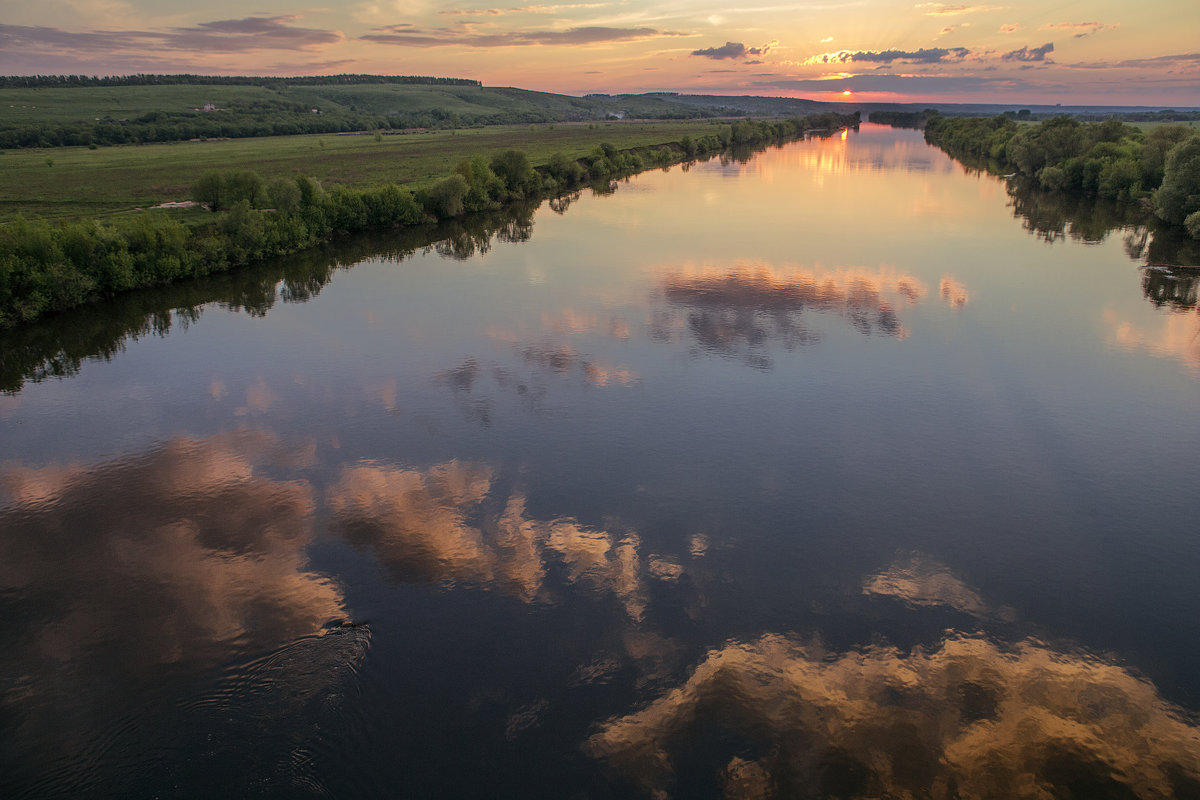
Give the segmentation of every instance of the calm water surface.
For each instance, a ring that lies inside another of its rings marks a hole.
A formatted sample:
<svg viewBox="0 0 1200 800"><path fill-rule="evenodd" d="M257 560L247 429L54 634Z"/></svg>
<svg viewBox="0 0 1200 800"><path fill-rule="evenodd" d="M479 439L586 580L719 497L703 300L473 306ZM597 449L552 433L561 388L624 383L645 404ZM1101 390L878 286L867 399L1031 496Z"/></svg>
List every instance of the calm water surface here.
<svg viewBox="0 0 1200 800"><path fill-rule="evenodd" d="M866 125L858 132L636 177L609 195L585 193L427 249L383 238L337 257L320 253L206 284L182 301L144 293L5 340L0 445L0 795L12 796L909 797L1200 797L1200 501L1200 321L1196 270L1147 268L1171 253L1142 230L1056 212L1053 199L1011 199L1002 180L964 170L913 133Z"/></svg>

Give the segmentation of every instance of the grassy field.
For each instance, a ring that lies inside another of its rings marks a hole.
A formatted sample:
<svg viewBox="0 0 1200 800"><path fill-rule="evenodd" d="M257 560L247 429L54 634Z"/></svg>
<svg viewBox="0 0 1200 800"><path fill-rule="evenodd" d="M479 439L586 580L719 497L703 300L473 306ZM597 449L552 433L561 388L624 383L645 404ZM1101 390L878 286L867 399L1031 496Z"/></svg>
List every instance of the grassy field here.
<svg viewBox="0 0 1200 800"><path fill-rule="evenodd" d="M465 116L509 112L551 113L550 119L582 119L603 118L607 112L623 112L630 116L661 116L684 111L688 108L660 98L631 96L616 98L591 97L584 98L506 87L398 84L298 85L271 88L264 86L174 84L170 85L88 87L0 88L0 111L5 125L93 122L102 118L133 119L153 111L188 112L210 103L220 108L245 108L258 104L296 103L325 112L340 111L381 115L438 110Z"/></svg>
<svg viewBox="0 0 1200 800"><path fill-rule="evenodd" d="M573 159L587 154L602 141L621 149L659 145L713 132L714 121L563 123L388 135L377 141L374 136L331 134L105 147L96 150L80 147L11 150L0 153L0 165L6 180L0 183L0 222L17 217L71 218L116 213L163 202L187 199L190 186L202 172L212 169L253 169L266 179L304 173L325 183L364 186L392 182L417 188L452 172L459 160L477 155L487 157L507 149L524 150L535 167L543 164L557 151Z"/></svg>

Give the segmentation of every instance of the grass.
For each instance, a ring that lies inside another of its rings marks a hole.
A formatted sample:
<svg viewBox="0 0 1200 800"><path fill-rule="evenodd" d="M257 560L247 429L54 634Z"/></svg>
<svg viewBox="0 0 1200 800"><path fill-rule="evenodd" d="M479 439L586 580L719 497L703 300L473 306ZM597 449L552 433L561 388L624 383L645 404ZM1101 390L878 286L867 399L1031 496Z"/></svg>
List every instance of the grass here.
<svg viewBox="0 0 1200 800"><path fill-rule="evenodd" d="M5 125L93 122L101 118L132 119L153 111L188 112L210 103L220 108L248 108L254 104L297 103L327 111L340 111L382 115L437 110L467 116L505 112L547 113L580 118L603 118L608 111L625 111L631 116L662 116L685 111L689 108L658 98L629 96L618 99L584 98L507 87L395 84L345 84L288 86L277 89L260 86L185 84L152 86L0 88L0 111Z"/></svg>
<svg viewBox="0 0 1200 800"><path fill-rule="evenodd" d="M187 200L190 185L207 169L253 169L266 179L304 173L325 183L364 186L393 182L416 189L452 172L459 160L477 155L487 157L510 148L525 151L534 167L545 164L556 151L574 159L587 154L601 142L611 143L619 150L678 142L684 135L698 136L713 132L713 121L561 123L388 135L377 142L373 136L330 134L104 147L93 150L82 147L8 150L0 154L0 164L6 179L0 183L0 221L9 221L19 215L57 219L113 214L168 201Z"/></svg>

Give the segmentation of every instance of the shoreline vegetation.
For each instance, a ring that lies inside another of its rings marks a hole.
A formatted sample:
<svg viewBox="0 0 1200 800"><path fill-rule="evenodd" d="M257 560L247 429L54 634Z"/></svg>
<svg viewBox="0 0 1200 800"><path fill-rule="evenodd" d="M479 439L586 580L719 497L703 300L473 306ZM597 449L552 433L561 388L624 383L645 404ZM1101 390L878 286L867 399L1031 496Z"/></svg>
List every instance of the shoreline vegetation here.
<svg viewBox="0 0 1200 800"><path fill-rule="evenodd" d="M251 169L203 172L191 186L192 199L211 210L200 214L145 213L59 223L20 218L0 228L0 329L26 324L40 317L141 288L227 271L277 256L301 252L344 234L374 230L422 228L515 204L557 198L592 184L608 187L612 181L652 168L661 168L742 148L760 147L801 138L810 133L856 126L860 117L830 112L776 121L743 120L711 127L712 132L663 143L620 150L608 142L599 143L582 159L556 152L535 168L524 151L512 149L460 159L451 173L416 189L390 182L368 187L326 186L306 174L265 180Z"/></svg>
<svg viewBox="0 0 1200 800"><path fill-rule="evenodd" d="M1007 116L962 118L941 117L934 112L924 120L925 139L959 161L988 163L992 170L1050 193L1108 201L1136 209L1193 239L1200 240L1200 131L1184 125L1164 124L1147 132L1114 119L1098 122L1081 122L1069 116L1058 116L1036 124L1022 124Z"/></svg>

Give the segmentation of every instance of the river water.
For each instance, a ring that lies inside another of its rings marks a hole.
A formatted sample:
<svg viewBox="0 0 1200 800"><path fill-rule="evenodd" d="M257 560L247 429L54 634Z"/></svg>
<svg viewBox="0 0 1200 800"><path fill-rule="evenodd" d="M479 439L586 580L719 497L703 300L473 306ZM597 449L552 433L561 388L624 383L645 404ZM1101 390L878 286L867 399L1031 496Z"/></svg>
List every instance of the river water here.
<svg viewBox="0 0 1200 800"><path fill-rule="evenodd" d="M1173 265L1169 241L1048 198L1011 197L1002 179L963 168L910 132L864 124L859 131L637 176L618 186L448 231L437 245L382 235L195 285L137 294L3 338L0 373L0 792L3 796L270 797L1200 797L1200 499L1200 273Z"/></svg>

